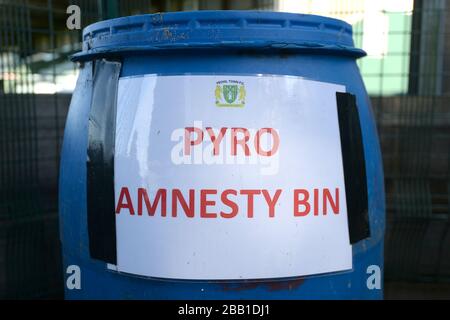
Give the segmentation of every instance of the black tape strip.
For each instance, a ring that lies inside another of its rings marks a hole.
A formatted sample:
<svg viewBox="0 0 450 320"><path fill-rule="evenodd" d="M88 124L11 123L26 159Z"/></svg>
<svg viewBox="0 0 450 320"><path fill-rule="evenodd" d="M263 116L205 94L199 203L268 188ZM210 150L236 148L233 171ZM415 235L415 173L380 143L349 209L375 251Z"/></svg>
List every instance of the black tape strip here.
<svg viewBox="0 0 450 320"><path fill-rule="evenodd" d="M114 157L116 105L118 81L121 67L121 63L102 60L95 62L93 89L89 119L89 132L87 156L87 215L90 257L110 263L116 264L117 257L116 252L116 237L114 187Z"/></svg>
<svg viewBox="0 0 450 320"><path fill-rule="evenodd" d="M358 110L356 103L356 98L353 94L336 92L339 123L345 182L346 196L348 216L348 222L350 241L351 244L355 243L370 236L370 231L368 213L368 199L365 160L361 128Z"/></svg>

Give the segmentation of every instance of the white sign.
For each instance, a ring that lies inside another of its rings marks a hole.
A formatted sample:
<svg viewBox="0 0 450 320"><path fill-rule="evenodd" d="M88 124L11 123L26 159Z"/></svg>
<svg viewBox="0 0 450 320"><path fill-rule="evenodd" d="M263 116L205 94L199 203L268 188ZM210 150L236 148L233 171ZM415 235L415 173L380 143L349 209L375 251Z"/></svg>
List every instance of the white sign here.
<svg viewBox="0 0 450 320"><path fill-rule="evenodd" d="M345 190L335 92L345 92L345 86L313 81L291 76L271 76L191 75L169 76L146 75L119 79L115 156L115 183L117 254L115 270L145 276L178 279L228 280L235 279L262 279L300 276L352 269L352 254L348 232Z"/></svg>

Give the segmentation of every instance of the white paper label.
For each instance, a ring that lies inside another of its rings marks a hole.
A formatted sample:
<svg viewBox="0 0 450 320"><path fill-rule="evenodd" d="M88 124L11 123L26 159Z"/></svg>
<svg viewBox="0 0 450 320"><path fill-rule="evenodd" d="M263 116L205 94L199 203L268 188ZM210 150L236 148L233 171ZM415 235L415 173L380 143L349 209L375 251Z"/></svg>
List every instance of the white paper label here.
<svg viewBox="0 0 450 320"><path fill-rule="evenodd" d="M273 76L191 75L169 76L146 75L119 79L115 155L115 190L117 246L117 271L145 276L178 279L258 279L300 276L352 269L352 254L348 232L345 190L336 100L336 92L345 92L344 86L289 76Z"/></svg>

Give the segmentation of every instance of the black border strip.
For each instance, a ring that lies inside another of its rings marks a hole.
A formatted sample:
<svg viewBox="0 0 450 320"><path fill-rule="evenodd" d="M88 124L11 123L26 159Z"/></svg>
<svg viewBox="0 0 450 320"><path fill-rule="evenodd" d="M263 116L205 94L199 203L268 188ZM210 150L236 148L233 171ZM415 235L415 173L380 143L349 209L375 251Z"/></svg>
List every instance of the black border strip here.
<svg viewBox="0 0 450 320"><path fill-rule="evenodd" d="M114 185L114 162L116 107L118 81L121 67L121 63L102 60L97 60L95 64L94 72L93 89L89 119L89 132L87 156L87 215L89 242L89 249L91 258L101 260L115 265L117 260L116 245L115 204Z"/></svg>
<svg viewBox="0 0 450 320"><path fill-rule="evenodd" d="M340 133L341 145L345 182L347 209L350 243L353 244L363 239L370 237L370 230L368 214L368 197L364 148L363 144L360 120L355 95L347 93L336 92L337 105Z"/></svg>

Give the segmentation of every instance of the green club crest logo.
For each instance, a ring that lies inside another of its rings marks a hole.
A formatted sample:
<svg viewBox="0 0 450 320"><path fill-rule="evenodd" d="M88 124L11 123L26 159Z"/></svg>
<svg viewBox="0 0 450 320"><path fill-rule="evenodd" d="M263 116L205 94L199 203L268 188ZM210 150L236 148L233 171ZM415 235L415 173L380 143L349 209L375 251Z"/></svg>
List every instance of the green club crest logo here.
<svg viewBox="0 0 450 320"><path fill-rule="evenodd" d="M224 80L216 82L215 95L215 102L216 106L221 107L244 107L245 103L246 93L245 86L243 82L235 80Z"/></svg>

